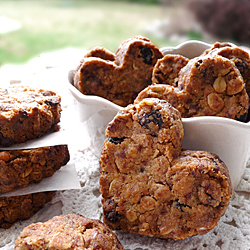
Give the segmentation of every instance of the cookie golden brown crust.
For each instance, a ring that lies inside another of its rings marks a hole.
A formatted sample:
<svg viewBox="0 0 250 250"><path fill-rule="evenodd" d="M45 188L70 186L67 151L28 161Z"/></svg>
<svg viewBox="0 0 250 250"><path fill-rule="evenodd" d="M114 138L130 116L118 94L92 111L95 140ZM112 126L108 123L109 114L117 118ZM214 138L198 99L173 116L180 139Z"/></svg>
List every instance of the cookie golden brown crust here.
<svg viewBox="0 0 250 250"><path fill-rule="evenodd" d="M31 183L38 183L44 178L52 176L55 172L63 166L66 165L70 158L68 147L67 145L59 145L55 146L50 146L32 149L22 150L16 150L0 151L0 194L12 191L21 188L25 187Z"/></svg>
<svg viewBox="0 0 250 250"><path fill-rule="evenodd" d="M243 49L239 47L223 47L219 49L214 49L208 54L212 56L218 55L227 58L233 62L240 72L243 78L248 95L250 95L250 56L248 52Z"/></svg>
<svg viewBox="0 0 250 250"><path fill-rule="evenodd" d="M139 36L127 40L122 43L115 54L112 57L112 53L103 48L95 48L91 51L88 52L74 72L74 85L81 93L88 95L96 95L105 98L118 105L125 106L132 103L139 92L152 83L151 81L153 68L158 59L163 57L163 55L157 47L147 39Z"/></svg>
<svg viewBox="0 0 250 250"><path fill-rule="evenodd" d="M5 229L9 228L12 224L20 220L25 220L29 218L35 213L41 209L47 202L51 201L55 192L51 191L52 192L43 192L25 195L20 196L4 197L0 197L0 227L4 228Z"/></svg>
<svg viewBox="0 0 250 250"><path fill-rule="evenodd" d="M178 79L179 71L188 63L189 59L180 55L175 55L167 54L162 58L158 60L154 67L152 75L152 82L156 84L167 84L176 87L178 83Z"/></svg>
<svg viewBox="0 0 250 250"><path fill-rule="evenodd" d="M201 56L204 56L211 52L212 50L221 48L226 47L236 47L232 44L227 42L217 42L219 41L216 42L209 48L202 53Z"/></svg>
<svg viewBox="0 0 250 250"><path fill-rule="evenodd" d="M1 102L0 115L0 145L5 146L9 146L15 143L19 143L40 137L50 131L60 121L61 105L61 97L52 91L21 86L16 85L5 89L0 89Z"/></svg>
<svg viewBox="0 0 250 250"><path fill-rule="evenodd" d="M183 136L183 130L179 112L165 101L153 98L145 99L136 105L131 105L120 111L108 127L106 131L106 139L100 159L101 174L100 181L104 218L104 222L113 229L131 233L135 233L144 235L176 240L208 232L216 225L226 209L232 194L232 187L227 168L217 155L202 151L181 151L181 144Z"/></svg>
<svg viewBox="0 0 250 250"><path fill-rule="evenodd" d="M98 220L90 219L80 215L74 214L64 215L56 216L44 223L40 223L32 224L25 228L15 242L15 250L41 249L54 250L54 249L63 250L83 249L90 250L124 250L116 235L104 224Z"/></svg>
<svg viewBox="0 0 250 250"><path fill-rule="evenodd" d="M164 84L152 85L140 92L135 101L136 104L144 98L148 98L155 97L166 100L172 104L181 114L183 118L195 116L218 116L225 117L242 121L246 121L248 112L248 99L249 99L244 86L244 81L239 71L236 67L233 62L226 58L221 56L208 56L198 57L193 59L188 62L187 65L180 70L178 78L178 86L175 88Z"/></svg>

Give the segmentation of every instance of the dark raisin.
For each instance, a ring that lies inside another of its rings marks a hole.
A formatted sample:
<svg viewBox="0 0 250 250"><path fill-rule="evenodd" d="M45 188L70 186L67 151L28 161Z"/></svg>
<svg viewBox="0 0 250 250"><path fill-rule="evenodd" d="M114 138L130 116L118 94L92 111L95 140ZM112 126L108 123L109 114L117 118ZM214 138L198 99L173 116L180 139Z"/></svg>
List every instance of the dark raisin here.
<svg viewBox="0 0 250 250"><path fill-rule="evenodd" d="M247 63L245 61L241 60L237 61L236 60L235 64L237 68L238 68L241 73L244 73L247 69L248 71L248 67L249 68Z"/></svg>
<svg viewBox="0 0 250 250"><path fill-rule="evenodd" d="M161 129L163 122L162 117L159 110L153 110L149 113L141 115L143 116L141 117L139 117L139 124L143 127L149 129L150 129L149 124L152 122L160 128L158 129Z"/></svg>
<svg viewBox="0 0 250 250"><path fill-rule="evenodd" d="M180 210L182 212L184 212L183 208L185 207L192 208L188 205L179 203L179 201L177 201L176 206L176 208Z"/></svg>
<svg viewBox="0 0 250 250"><path fill-rule="evenodd" d="M121 218L121 215L116 211L117 205L114 201L110 200L107 200L105 203L106 206L104 207L106 208L104 212L104 215L106 219L113 223L114 223L118 222Z"/></svg>
<svg viewBox="0 0 250 250"><path fill-rule="evenodd" d="M109 137L109 139L108 140L112 143L116 145L121 144L124 140L126 137L120 137L122 138L116 137Z"/></svg>
<svg viewBox="0 0 250 250"><path fill-rule="evenodd" d="M199 68L203 61L202 59L201 59L197 61L196 66L198 68Z"/></svg>
<svg viewBox="0 0 250 250"><path fill-rule="evenodd" d="M235 116L235 120L242 122L246 122L248 117L248 113L246 113L241 115L238 117L239 116Z"/></svg>
<svg viewBox="0 0 250 250"><path fill-rule="evenodd" d="M144 57L144 62L147 64L151 64L152 62L152 58L153 54L150 48L146 47L142 47L144 48L141 48L141 52L143 59Z"/></svg>
<svg viewBox="0 0 250 250"><path fill-rule="evenodd" d="M28 113L24 110L20 110L19 113L22 118L28 118Z"/></svg>
<svg viewBox="0 0 250 250"><path fill-rule="evenodd" d="M45 102L47 105L52 107L57 105L59 103L54 99L47 99Z"/></svg>
<svg viewBox="0 0 250 250"><path fill-rule="evenodd" d="M1 132L0 134L0 145L8 147L6 146L8 146L12 145L14 142L14 140L10 138L6 137L3 136Z"/></svg>

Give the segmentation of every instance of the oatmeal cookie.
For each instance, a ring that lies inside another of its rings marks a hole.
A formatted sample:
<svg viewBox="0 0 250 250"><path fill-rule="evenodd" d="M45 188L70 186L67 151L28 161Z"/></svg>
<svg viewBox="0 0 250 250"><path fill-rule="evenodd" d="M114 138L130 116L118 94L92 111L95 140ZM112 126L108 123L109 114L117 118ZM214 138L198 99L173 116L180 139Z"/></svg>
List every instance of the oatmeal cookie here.
<svg viewBox="0 0 250 250"><path fill-rule="evenodd" d="M180 70L188 63L189 59L183 56L179 55L175 55L167 54L162 58L158 60L154 67L152 75L152 82L156 84L166 84L177 87L178 82L178 75Z"/></svg>
<svg viewBox="0 0 250 250"><path fill-rule="evenodd" d="M178 86L174 88L163 84L152 85L141 91L135 100L135 104L139 102L144 98L155 97L166 100L172 104L177 109L181 112L181 116L185 118L195 116L218 116L225 117L242 121L246 121L248 112L248 97L244 85L244 81L239 71L236 67L233 62L226 58L221 56L211 56L198 57L190 60L185 67L180 70L178 80Z"/></svg>
<svg viewBox="0 0 250 250"><path fill-rule="evenodd" d="M143 37L138 36L127 40L122 43L115 54L112 55L112 53L103 48L95 48L93 51L89 51L78 66L74 72L74 79L73 84L81 93L88 95L96 95L107 99L112 102L121 106L126 106L132 103L139 92L152 83L151 81L153 68L158 59L163 57L163 55L157 47L149 40Z"/></svg>
<svg viewBox="0 0 250 250"><path fill-rule="evenodd" d="M49 146L38 148L23 150L16 150L0 151L0 194L15 190L21 188L25 187L31 183L38 183L44 178L52 176L55 172L63 166L66 165L70 158L68 147L67 145L58 145L54 146Z"/></svg>
<svg viewBox="0 0 250 250"><path fill-rule="evenodd" d="M29 218L35 213L41 209L47 202L51 201L55 192L53 191L49 191L51 192L42 192L31 194L19 196L5 197L0 197L0 227L4 228L5 229L9 228L12 224L20 220L25 220Z"/></svg>
<svg viewBox="0 0 250 250"><path fill-rule="evenodd" d="M242 76L245 83L246 90L249 96L250 94L250 57L249 53L245 50L239 47L223 47L219 49L214 49L209 53L212 57L213 56L219 55L227 58L231 60L239 70Z"/></svg>
<svg viewBox="0 0 250 250"><path fill-rule="evenodd" d="M14 250L43 249L51 250L58 249L83 249L89 250L93 249L106 250L124 250L116 235L104 224L98 220L90 219L78 214L70 214L64 215L56 216L46 222L31 224L24 229L16 240Z"/></svg>
<svg viewBox="0 0 250 250"><path fill-rule="evenodd" d="M232 192L231 182L227 168L218 156L202 151L181 151L181 144L183 136L183 129L179 112L165 101L152 98L143 100L139 103L121 110L109 125L106 131L106 139L100 159L101 174L100 181L104 219L105 223L115 230L155 237L176 240L208 232L215 226L227 208Z"/></svg>
<svg viewBox="0 0 250 250"><path fill-rule="evenodd" d="M5 146L9 146L15 143L25 142L31 139L35 139L45 134L55 127L56 124L60 122L61 104L61 97L52 91L15 85L8 88L0 88L0 94L1 98L0 101L1 105L0 110L0 145Z"/></svg>

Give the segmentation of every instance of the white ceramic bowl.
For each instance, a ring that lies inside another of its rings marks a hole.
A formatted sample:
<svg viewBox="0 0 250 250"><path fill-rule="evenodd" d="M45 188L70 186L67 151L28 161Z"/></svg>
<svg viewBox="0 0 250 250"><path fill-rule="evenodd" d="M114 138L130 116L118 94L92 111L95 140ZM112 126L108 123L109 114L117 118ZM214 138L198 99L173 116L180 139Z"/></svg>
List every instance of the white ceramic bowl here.
<svg viewBox="0 0 250 250"><path fill-rule="evenodd" d="M236 188L245 170L250 153L250 123L244 123L226 118L216 117L195 117L191 118L183 118L184 131L183 148L194 150L205 150L217 154L226 164L229 170L232 181L233 187ZM76 88L69 84L69 90L75 98L77 102L77 108L79 115L80 121L84 123L90 138L91 138L91 144L97 155L100 154L103 142L105 138L105 130L108 124L122 107L119 106L103 98L96 96L84 95L77 90ZM191 59L197 56L212 45L199 41L187 41L175 47L165 47L160 50L165 54L180 54Z"/></svg>

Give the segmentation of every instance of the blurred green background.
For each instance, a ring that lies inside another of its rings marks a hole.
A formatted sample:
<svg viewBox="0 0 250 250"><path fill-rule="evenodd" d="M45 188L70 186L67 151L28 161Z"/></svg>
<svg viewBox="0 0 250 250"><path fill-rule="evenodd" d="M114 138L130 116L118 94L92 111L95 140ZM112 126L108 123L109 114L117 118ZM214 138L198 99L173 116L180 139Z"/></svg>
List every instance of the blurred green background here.
<svg viewBox="0 0 250 250"><path fill-rule="evenodd" d="M0 0L0 67L4 64L22 64L37 56L45 52L50 52L66 48L77 48L90 49L95 46L102 46L114 52L123 40L138 35L142 35L147 37L159 47L172 45L176 45L183 41L193 39L213 42L218 39L206 34L197 23L186 6L187 1L183 0L122 0L118 1L114 0L42 0ZM7 24L10 30L6 32Z"/></svg>

